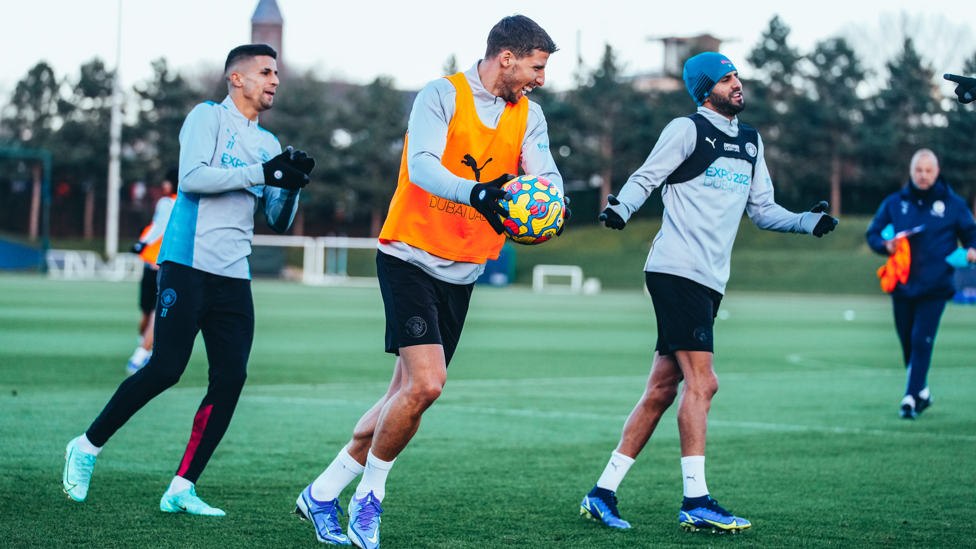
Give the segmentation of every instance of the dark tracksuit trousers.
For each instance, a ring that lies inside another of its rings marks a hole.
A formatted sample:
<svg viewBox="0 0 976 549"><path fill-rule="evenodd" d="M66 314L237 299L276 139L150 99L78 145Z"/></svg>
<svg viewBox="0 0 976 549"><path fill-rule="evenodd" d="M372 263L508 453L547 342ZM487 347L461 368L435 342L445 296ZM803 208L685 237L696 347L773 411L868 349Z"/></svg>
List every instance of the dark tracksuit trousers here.
<svg viewBox="0 0 976 549"><path fill-rule="evenodd" d="M948 301L944 298L920 298L902 297L895 295L893 299L894 315L897 333L901 343L905 365L907 369L907 381L905 394L918 399L920 393L927 385L927 374L929 370L935 340L941 317Z"/></svg>
<svg viewBox="0 0 976 549"><path fill-rule="evenodd" d="M154 350L150 360L145 367L124 381L85 434L95 446L101 446L141 408L156 396L178 382L188 363L197 333L202 332L209 363L209 382L208 391L194 417L190 440L176 474L192 482L196 482L228 427L246 378L246 368L254 332L254 312L249 280L232 278L212 274L171 262L166 262L160 267L155 315Z"/></svg>

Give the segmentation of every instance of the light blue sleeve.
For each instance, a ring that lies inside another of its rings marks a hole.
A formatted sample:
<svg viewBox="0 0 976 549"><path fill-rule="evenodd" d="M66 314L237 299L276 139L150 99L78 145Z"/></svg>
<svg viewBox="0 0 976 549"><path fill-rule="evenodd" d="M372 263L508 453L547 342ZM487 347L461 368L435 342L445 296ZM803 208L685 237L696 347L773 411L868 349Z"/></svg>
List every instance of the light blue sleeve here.
<svg viewBox="0 0 976 549"><path fill-rule="evenodd" d="M655 189L664 183L669 175L694 152L697 138L697 132L695 124L690 118L684 117L673 120L664 128L651 152L641 167L633 173L617 195L620 206L609 206L619 214L624 221L629 220L630 216L639 209Z"/></svg>
<svg viewBox="0 0 976 549"><path fill-rule="evenodd" d="M264 203L264 211L269 225L272 230L279 234L286 232L290 227L297 212L300 194L300 190L291 190L265 185L262 191L262 199ZM281 153L280 143L273 136L266 142L266 147L274 156Z"/></svg>
<svg viewBox="0 0 976 549"><path fill-rule="evenodd" d="M211 166L220 127L219 115L213 105L204 103L196 106L188 115L180 132L179 189L185 193L214 194L250 188L264 183L263 168L260 164L238 168L225 169Z"/></svg>
<svg viewBox="0 0 976 549"><path fill-rule="evenodd" d="M536 103L530 103L530 109L528 115L526 132L523 140L521 152L521 166L525 173L541 177L553 183L563 192L563 180L551 155L547 124L541 108Z"/></svg>
<svg viewBox="0 0 976 549"><path fill-rule="evenodd" d="M157 202L151 225L152 227L146 236L143 241L147 243L153 242L163 235L175 202L168 197L164 197Z"/></svg>
<svg viewBox="0 0 976 549"><path fill-rule="evenodd" d="M441 164L441 159L446 148L449 124L454 115L456 92L452 83L442 78L428 84L417 94L408 122L407 164L410 181L433 195L470 206L470 194L476 182L456 176Z"/></svg>
<svg viewBox="0 0 976 549"><path fill-rule="evenodd" d="M764 146L761 138L759 138L758 154L754 178L750 190L746 208L746 212L755 225L761 229L779 232L804 233L810 233L824 214L808 212L797 214L786 209L776 203L770 175L764 159Z"/></svg>

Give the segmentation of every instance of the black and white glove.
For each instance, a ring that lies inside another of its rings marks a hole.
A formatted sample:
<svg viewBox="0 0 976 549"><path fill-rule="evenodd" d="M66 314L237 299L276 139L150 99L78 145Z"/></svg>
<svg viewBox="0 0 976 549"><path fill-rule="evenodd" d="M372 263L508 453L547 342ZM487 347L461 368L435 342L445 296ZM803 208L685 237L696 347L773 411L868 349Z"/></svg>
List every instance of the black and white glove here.
<svg viewBox="0 0 976 549"><path fill-rule="evenodd" d="M571 211L569 208L570 199L567 197L563 197L563 208L564 212L563 217L563 222L556 234L556 236L560 236L565 228L566 224L571 217Z"/></svg>
<svg viewBox="0 0 976 549"><path fill-rule="evenodd" d="M970 103L976 99L976 78L966 77L950 74L944 74L944 79L954 82L958 84L954 91L957 96L960 103L966 104Z"/></svg>
<svg viewBox="0 0 976 549"><path fill-rule="evenodd" d="M810 212L816 214L821 214L816 224L810 232L815 236L819 238L833 230L839 222L837 219L823 212L825 212L829 206L828 201L821 201L811 209Z"/></svg>
<svg viewBox="0 0 976 549"><path fill-rule="evenodd" d="M309 181L308 175L293 165L292 157L294 150L289 146L285 151L263 164L263 169L266 185L283 188L289 190L299 190L307 185ZM314 160L306 156L311 162L311 166L314 167Z"/></svg>
<svg viewBox="0 0 976 549"><path fill-rule="evenodd" d="M616 197L612 194L609 194L607 198L608 204L600 215L598 219L605 224L606 227L617 230L623 230L626 225L626 221L612 208L620 204Z"/></svg>
<svg viewBox="0 0 976 549"><path fill-rule="evenodd" d="M498 216L508 218L510 214L497 202L502 199L507 200L512 200L512 195L500 188L506 183L516 177L509 174L504 174L491 182L475 184L471 192L469 202L474 209L484 216L495 232L500 235L504 232L504 225Z"/></svg>

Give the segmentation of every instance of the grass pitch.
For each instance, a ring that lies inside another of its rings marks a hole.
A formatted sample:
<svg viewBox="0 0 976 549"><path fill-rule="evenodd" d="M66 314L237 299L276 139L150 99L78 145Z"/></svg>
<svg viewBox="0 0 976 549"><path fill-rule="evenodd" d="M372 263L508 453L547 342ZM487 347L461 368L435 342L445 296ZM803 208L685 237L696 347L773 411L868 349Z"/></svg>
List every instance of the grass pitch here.
<svg viewBox="0 0 976 549"><path fill-rule="evenodd" d="M904 376L887 298L730 293L716 329L716 364L721 386L709 416L708 485L719 502L755 525L739 537L681 532L676 521L682 491L675 412L670 410L619 490L621 513L635 528L616 532L578 517L579 502L598 477L646 380L655 338L651 301L638 292L607 292L598 296L558 296L478 287L443 397L426 413L422 427L390 475L382 528L383 547L773 547L973 547L976 516L971 490L976 483L976 368L972 361L976 309L949 305L938 338L930 381L936 404L914 422L897 418ZM130 283L54 282L31 276L0 276L0 547L318 547L311 525L289 514L301 489L318 475L346 441L357 418L384 392L394 361L382 352L383 313L377 289L310 288L291 283L254 282L257 328L248 381L231 427L197 487L203 499L229 512L224 519L162 514L157 504L182 455L196 408L206 389L206 362L200 340L182 382L150 403L112 439L97 461L88 502L68 501L60 487L65 443L86 429L124 377L124 365L136 342L136 286ZM345 506L355 485L340 497Z"/></svg>

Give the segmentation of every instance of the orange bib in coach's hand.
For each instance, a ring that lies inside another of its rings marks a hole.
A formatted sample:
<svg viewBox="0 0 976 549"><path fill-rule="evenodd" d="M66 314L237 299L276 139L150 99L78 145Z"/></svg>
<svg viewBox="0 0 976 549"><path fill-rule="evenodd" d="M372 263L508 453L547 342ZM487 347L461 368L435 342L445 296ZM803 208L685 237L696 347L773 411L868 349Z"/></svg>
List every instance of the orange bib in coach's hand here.
<svg viewBox="0 0 976 549"><path fill-rule="evenodd" d="M489 259L497 259L505 237L496 234L484 217L472 207L432 195L410 181L407 165L407 136L405 140L397 189L391 202L390 209L379 238L381 242L400 241L445 259L482 264ZM460 177L485 183L495 179L506 173L517 175L529 108L528 101L524 96L516 105L507 104L496 129L487 128L481 121L475 109L472 93L465 76L460 73L447 77L457 90L455 112L448 129L446 148L440 162L450 172Z"/></svg>

